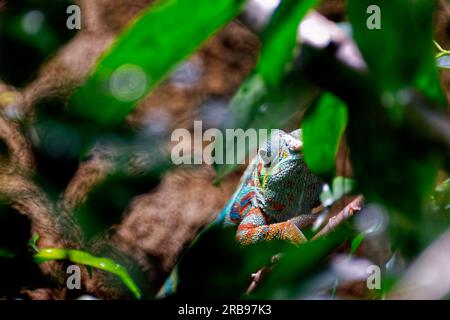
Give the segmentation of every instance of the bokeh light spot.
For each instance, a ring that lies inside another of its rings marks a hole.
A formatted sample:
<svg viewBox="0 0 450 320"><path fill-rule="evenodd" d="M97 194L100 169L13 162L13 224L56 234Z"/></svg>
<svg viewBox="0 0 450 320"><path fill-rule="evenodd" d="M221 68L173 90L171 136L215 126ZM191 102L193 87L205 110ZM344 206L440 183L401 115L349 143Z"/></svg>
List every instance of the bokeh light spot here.
<svg viewBox="0 0 450 320"><path fill-rule="evenodd" d="M137 100L143 96L146 90L148 84L148 80L145 73L139 66L131 64L125 64L116 69L112 75L110 79L109 86L111 94L117 99L125 102L129 102Z"/></svg>
<svg viewBox="0 0 450 320"><path fill-rule="evenodd" d="M43 23L45 19L44 15L41 11L37 10L34 10L29 12L23 17L22 24L23 30L28 34L33 35L38 33L41 29L43 25Z"/></svg>

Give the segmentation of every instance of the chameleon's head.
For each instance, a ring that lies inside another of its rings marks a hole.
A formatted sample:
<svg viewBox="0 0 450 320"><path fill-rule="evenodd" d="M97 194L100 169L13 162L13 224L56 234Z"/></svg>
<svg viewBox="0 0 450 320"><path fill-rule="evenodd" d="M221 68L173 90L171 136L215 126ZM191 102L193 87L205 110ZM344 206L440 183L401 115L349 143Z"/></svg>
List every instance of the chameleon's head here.
<svg viewBox="0 0 450 320"><path fill-rule="evenodd" d="M290 133L279 130L273 131L266 144L261 147L258 152L258 169L257 171L259 190L258 202L267 214L278 220L282 220L303 213L308 213L318 198L321 190L321 184L320 179L311 173L304 161L302 150L302 135L301 128Z"/></svg>
<svg viewBox="0 0 450 320"><path fill-rule="evenodd" d="M290 133L287 133L281 130L273 130L271 135L268 139L267 142L262 145L258 151L258 157L261 164L262 164L261 173L273 172L274 168L279 168L287 161L294 161L298 162L302 161L302 156L301 152L302 148L302 135L301 128Z"/></svg>

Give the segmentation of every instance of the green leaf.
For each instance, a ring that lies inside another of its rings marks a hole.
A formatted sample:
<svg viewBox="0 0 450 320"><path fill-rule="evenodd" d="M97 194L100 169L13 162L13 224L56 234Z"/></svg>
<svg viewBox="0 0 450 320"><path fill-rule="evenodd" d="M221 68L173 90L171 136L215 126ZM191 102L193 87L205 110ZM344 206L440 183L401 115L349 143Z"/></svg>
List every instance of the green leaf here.
<svg viewBox="0 0 450 320"><path fill-rule="evenodd" d="M351 249L349 255L350 257L353 256L364 240L365 238L365 233L361 233L354 237L354 238L351 243Z"/></svg>
<svg viewBox="0 0 450 320"><path fill-rule="evenodd" d="M316 107L306 114L302 122L303 136L303 151L306 163L311 171L318 175L325 175L333 173L335 166L335 159L341 138L347 123L348 115L346 105L339 99L329 93L325 93L321 98Z"/></svg>
<svg viewBox="0 0 450 320"><path fill-rule="evenodd" d="M426 0L398 0L394 1L386 0L347 0L347 9L350 21L353 27L354 37L369 67L376 77L381 88L387 90L396 90L406 86L413 85L416 79L427 66L427 62L433 58L432 47L432 15L434 7L434 1ZM376 5L380 10L381 25L379 29L368 29L368 19L372 16L367 11L369 7Z"/></svg>
<svg viewBox="0 0 450 320"><path fill-rule="evenodd" d="M266 84L274 88L279 86L283 78L288 71L295 55L298 51L296 49L298 44L297 39L297 32L299 24L308 11L317 4L318 0L283 0L276 10L268 26L262 36L263 42L260 61L257 69Z"/></svg>
<svg viewBox="0 0 450 320"><path fill-rule="evenodd" d="M425 249L440 235L447 231L450 225L450 178L439 185L435 190L432 195L426 211L420 224L421 248Z"/></svg>
<svg viewBox="0 0 450 320"><path fill-rule="evenodd" d="M90 120L101 125L113 125L121 122L128 113L180 62L196 49L214 33L238 14L245 0L167 0L158 2L152 5L130 24L113 45L100 59L91 76L72 98L69 112Z"/></svg>
<svg viewBox="0 0 450 320"><path fill-rule="evenodd" d="M29 241L28 244L35 252L39 252L39 248L37 246L37 241L39 240L40 236L38 233L34 233L32 237Z"/></svg>
<svg viewBox="0 0 450 320"><path fill-rule="evenodd" d="M142 294L139 288L123 266L116 263L112 260L108 258L96 257L86 252L78 250L68 249L46 248L41 250L33 256L36 263L41 263L53 260L69 260L74 263L84 265L106 271L117 275L133 294L137 299L141 298Z"/></svg>

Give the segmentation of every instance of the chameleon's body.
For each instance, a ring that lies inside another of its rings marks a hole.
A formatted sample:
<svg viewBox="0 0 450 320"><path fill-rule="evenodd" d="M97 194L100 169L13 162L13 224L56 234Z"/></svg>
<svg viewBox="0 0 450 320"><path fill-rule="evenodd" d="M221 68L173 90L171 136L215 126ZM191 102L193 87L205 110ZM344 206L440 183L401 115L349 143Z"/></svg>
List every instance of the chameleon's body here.
<svg viewBox="0 0 450 320"><path fill-rule="evenodd" d="M321 182L305 165L301 151L302 143L300 129L290 133L286 133L280 130L276 130L261 148L242 176L239 187L217 218L211 225L237 226L236 241L242 245L249 245L264 241L283 240L296 244L306 241L305 237L299 228L311 222L311 210L318 199L321 189ZM174 271L161 290L159 296L165 296L174 291L178 280Z"/></svg>

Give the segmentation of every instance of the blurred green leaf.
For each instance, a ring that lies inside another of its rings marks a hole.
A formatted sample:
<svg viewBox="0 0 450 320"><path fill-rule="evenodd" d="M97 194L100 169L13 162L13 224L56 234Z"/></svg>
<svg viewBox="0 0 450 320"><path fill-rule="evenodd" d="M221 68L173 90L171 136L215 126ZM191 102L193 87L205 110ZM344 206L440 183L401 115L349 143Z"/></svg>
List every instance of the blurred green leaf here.
<svg viewBox="0 0 450 320"><path fill-rule="evenodd" d="M298 45L297 38L297 32L299 24L308 11L318 3L318 0L283 0L274 13L272 18L268 26L262 34L263 44L261 51L261 57L257 69L262 78L268 86L275 88L279 86L283 78L290 68L294 57L298 50L296 50Z"/></svg>
<svg viewBox="0 0 450 320"><path fill-rule="evenodd" d="M350 194L354 192L356 188L356 182L351 179L339 176L335 178L334 177L331 189L328 184L324 187L320 197L321 202L323 206L328 207L332 205L344 196Z"/></svg>
<svg viewBox="0 0 450 320"><path fill-rule="evenodd" d="M383 0L347 0L347 10L354 33L354 37L371 71L375 76L380 92L388 91L395 92L404 88L414 86L429 98L441 104L446 102L440 87L439 76L433 53L433 39L432 16L435 5L434 1L426 0L416 0L412 1L406 0L389 1ZM366 9L374 5L379 6L381 14L381 29L368 29L367 22L370 16ZM394 112L399 112L398 108L392 108Z"/></svg>
<svg viewBox="0 0 450 320"><path fill-rule="evenodd" d="M448 55L447 55L437 58L436 62L438 67L446 69L450 69L450 56Z"/></svg>
<svg viewBox="0 0 450 320"><path fill-rule="evenodd" d="M339 99L329 93L325 93L320 99L317 106L307 113L302 121L303 137L303 151L306 163L311 171L318 175L325 175L333 173L335 166L335 159L341 138L348 120L348 115L346 105Z"/></svg>
<svg viewBox="0 0 450 320"><path fill-rule="evenodd" d="M16 253L13 252L8 249L4 248L0 248L0 258L12 258L16 256Z"/></svg>
<svg viewBox="0 0 450 320"><path fill-rule="evenodd" d="M137 299L141 298L142 294L139 288L123 266L116 263L112 260L108 258L96 257L86 252L78 250L68 249L48 248L38 250L40 251L34 255L34 261L37 263L41 263L54 260L69 260L74 263L84 265L106 271L117 275L133 294Z"/></svg>
<svg viewBox="0 0 450 320"><path fill-rule="evenodd" d="M421 74L426 73L433 59L432 28L432 15L435 5L435 1L423 0L398 0L394 1L386 0L347 0L347 9L350 21L353 27L354 37L369 67L378 80L378 84L382 90L397 90L404 87L414 85ZM378 6L381 14L381 29L368 29L367 22L370 16L366 9L374 5Z"/></svg>
<svg viewBox="0 0 450 320"><path fill-rule="evenodd" d="M377 98L372 96L365 104L365 108L355 109L350 115L347 138L351 149L350 154L354 176L359 188L368 202L374 202L381 203L390 209L391 215L390 229L394 246L400 249L405 256L412 256L417 253L419 236L411 230L410 226L417 226L421 219L425 205L434 187L438 164L436 156L414 135L408 134L392 120L387 111L383 106L376 102Z"/></svg>
<svg viewBox="0 0 450 320"><path fill-rule="evenodd" d="M349 255L349 256L353 256L360 246L364 240L365 238L365 233L361 233L354 237L354 238L351 243L351 249Z"/></svg>
<svg viewBox="0 0 450 320"><path fill-rule="evenodd" d="M245 0L217 0L213 2L209 0L164 0L153 4L134 21L118 38L114 44L100 59L95 69L90 77L72 98L72 103L69 111L77 115L91 120L102 125L113 125L121 122L124 118L136 105L145 96L180 62L196 49L215 32L238 14Z"/></svg>

